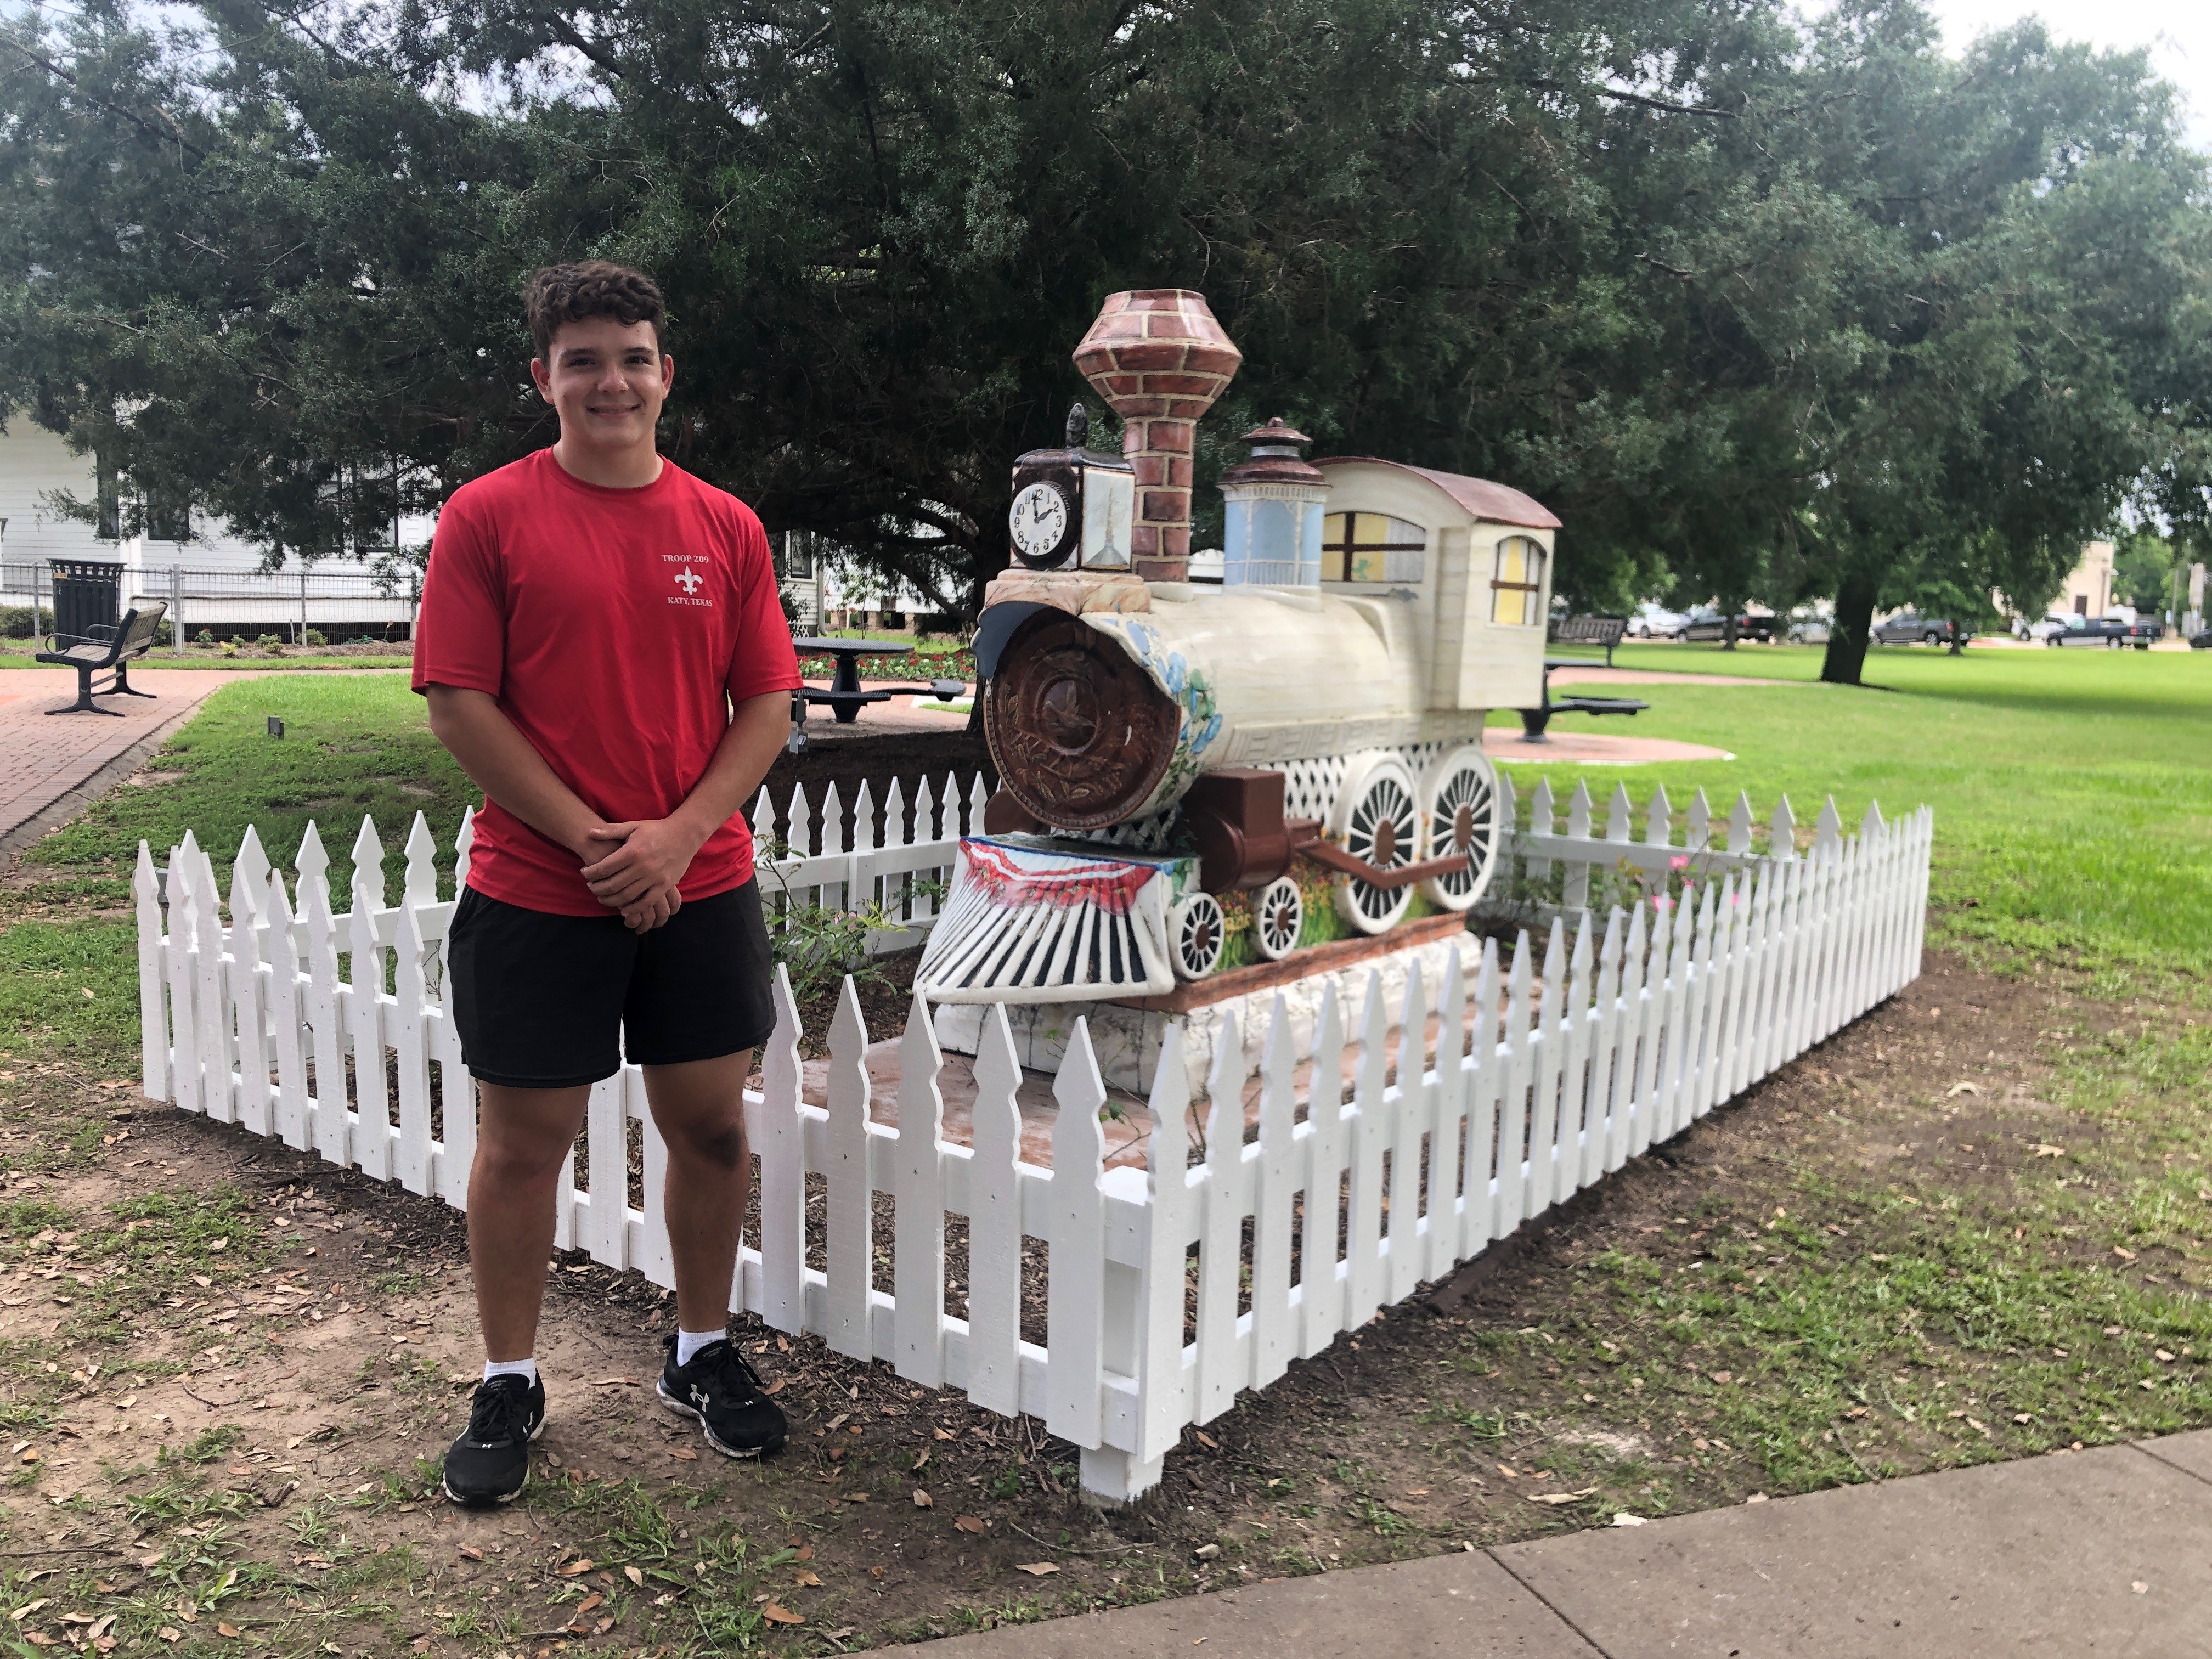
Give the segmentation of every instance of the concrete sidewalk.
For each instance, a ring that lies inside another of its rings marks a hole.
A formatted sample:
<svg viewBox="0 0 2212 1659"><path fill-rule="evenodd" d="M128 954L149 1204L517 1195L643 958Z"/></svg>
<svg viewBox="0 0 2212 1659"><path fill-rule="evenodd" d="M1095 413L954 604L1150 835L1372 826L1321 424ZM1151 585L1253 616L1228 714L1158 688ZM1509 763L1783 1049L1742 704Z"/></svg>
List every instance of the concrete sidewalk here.
<svg viewBox="0 0 2212 1659"><path fill-rule="evenodd" d="M2125 1654L2133 1659L2212 1655L2212 1430L2148 1442L1934 1474L1382 1567L1352 1570L930 1644L929 1653L949 1659L1115 1659L1204 1647L1212 1659L1381 1659L1449 1654L1455 1659L1631 1659L1683 1655L1723 1659L1981 1659L1981 1656Z"/></svg>

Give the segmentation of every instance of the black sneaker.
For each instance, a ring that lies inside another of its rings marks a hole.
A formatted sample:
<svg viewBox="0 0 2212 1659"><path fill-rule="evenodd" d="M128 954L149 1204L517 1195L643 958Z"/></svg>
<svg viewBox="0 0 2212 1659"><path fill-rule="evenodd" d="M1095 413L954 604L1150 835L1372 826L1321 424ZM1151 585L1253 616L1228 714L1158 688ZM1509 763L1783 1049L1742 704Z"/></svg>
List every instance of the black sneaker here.
<svg viewBox="0 0 2212 1659"><path fill-rule="evenodd" d="M785 1413L764 1394L761 1379L746 1359L727 1339L718 1340L698 1352L689 1364L679 1367L675 1362L675 1337L670 1336L664 1343L670 1352L657 1390L659 1400L670 1410L698 1419L708 1443L729 1457L757 1457L782 1446L787 1435Z"/></svg>
<svg viewBox="0 0 2212 1659"><path fill-rule="evenodd" d="M483 1382L474 1393L468 1429L450 1445L444 1462L443 1486L447 1498L459 1505L479 1506L509 1503L523 1491L528 1476L528 1444L542 1432L545 1416L545 1395L541 1379L526 1382L520 1375L504 1374Z"/></svg>

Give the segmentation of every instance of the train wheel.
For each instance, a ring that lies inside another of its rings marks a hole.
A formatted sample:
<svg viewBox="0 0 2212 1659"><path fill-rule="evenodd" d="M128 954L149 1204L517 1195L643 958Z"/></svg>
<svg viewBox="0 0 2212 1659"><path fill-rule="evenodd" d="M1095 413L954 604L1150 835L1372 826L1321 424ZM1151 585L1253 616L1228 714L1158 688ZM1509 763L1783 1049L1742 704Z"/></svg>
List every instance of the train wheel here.
<svg viewBox="0 0 2212 1659"><path fill-rule="evenodd" d="M1173 969L1178 978L1187 981L1200 980L1213 972L1220 961L1225 940L1224 918L1220 906L1212 896L1201 891L1187 894L1172 906L1168 918Z"/></svg>
<svg viewBox="0 0 2212 1659"><path fill-rule="evenodd" d="M1303 899L1296 882L1286 875L1270 884L1255 895L1251 904L1253 946L1260 957L1270 961L1280 960L1297 947L1304 923Z"/></svg>
<svg viewBox="0 0 2212 1659"><path fill-rule="evenodd" d="M1384 871L1413 862L1419 849L1419 817L1415 787L1410 771L1397 756L1374 751L1354 760L1328 826L1345 851ZM1396 924L1410 904L1413 885L1383 887L1349 875L1335 888L1335 901L1340 915L1357 932L1380 934Z"/></svg>
<svg viewBox="0 0 2212 1659"><path fill-rule="evenodd" d="M1494 870L1500 828L1495 771L1478 745L1469 744L1443 757L1424 776L1421 791L1425 833L1421 854L1424 860L1465 854L1470 860L1467 870L1425 878L1420 884L1425 894L1443 909L1462 913L1472 908L1486 889Z"/></svg>

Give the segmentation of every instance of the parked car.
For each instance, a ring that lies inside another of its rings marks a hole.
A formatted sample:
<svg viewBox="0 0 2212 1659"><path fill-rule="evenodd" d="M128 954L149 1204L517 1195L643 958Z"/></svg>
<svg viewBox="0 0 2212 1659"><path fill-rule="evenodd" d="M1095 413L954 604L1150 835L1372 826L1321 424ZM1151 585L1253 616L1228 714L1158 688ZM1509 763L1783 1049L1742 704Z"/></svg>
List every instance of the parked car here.
<svg viewBox="0 0 2212 1659"><path fill-rule="evenodd" d="M2069 613L2054 611L2033 622L2016 617L2012 624L2012 630L2017 639L2026 641L2039 643L2047 641L2052 634L2064 631L2069 621Z"/></svg>
<svg viewBox="0 0 2212 1659"><path fill-rule="evenodd" d="M1628 636L1641 640L1657 638L1679 638L1685 619L1682 613L1668 610L1652 602L1646 602L1638 605L1628 619L1627 631Z"/></svg>
<svg viewBox="0 0 2212 1659"><path fill-rule="evenodd" d="M1713 607L1699 605L1692 608L1686 616L1678 637L1686 641L1721 641L1726 637L1726 617ZM1771 615L1738 614L1735 618L1736 639L1769 644L1773 641L1777 618Z"/></svg>
<svg viewBox="0 0 2212 1659"><path fill-rule="evenodd" d="M1886 645L1921 643L1945 647L1961 642L1966 636L1952 620L1924 617L1910 609L1872 628L1870 643Z"/></svg>
<svg viewBox="0 0 2212 1659"><path fill-rule="evenodd" d="M1832 613L1824 606L1802 606L1791 612L1786 635L1790 641L1803 644L1825 644L1829 641L1832 623Z"/></svg>
<svg viewBox="0 0 2212 1659"><path fill-rule="evenodd" d="M2115 649L2130 646L2144 651L2163 636L2163 624L2151 620L2130 621L2118 617L2093 618L2073 614L2063 618L2065 626L2049 634L2045 642L2051 647L2092 647Z"/></svg>

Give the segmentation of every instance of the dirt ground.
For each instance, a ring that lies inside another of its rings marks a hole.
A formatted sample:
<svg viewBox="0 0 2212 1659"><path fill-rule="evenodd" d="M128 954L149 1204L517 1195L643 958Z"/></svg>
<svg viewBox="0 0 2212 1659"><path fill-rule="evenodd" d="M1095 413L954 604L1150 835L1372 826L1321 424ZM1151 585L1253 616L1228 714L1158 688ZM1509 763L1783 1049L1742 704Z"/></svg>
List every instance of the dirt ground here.
<svg viewBox="0 0 2212 1659"><path fill-rule="evenodd" d="M478 1364L461 1217L446 1208L29 1055L2 1056L0 1353L6 1364L5 1585L18 1642L106 1652L489 1656L842 1650L1672 1512L2208 1420L2198 1238L2118 1252L2073 1210L2028 1224L2026 1194L2156 1176L2185 1195L2198 1180L2196 1146L2145 1141L2061 1088L2067 1056L2138 1012L2084 1002L2057 977L1991 977L1939 957L1909 991L1597 1188L1186 1437L1154 1495L1103 1513L1079 1495L1075 1450L1043 1432L740 1321L737 1331L793 1419L789 1448L762 1465L725 1462L651 1396L673 1299L575 1256L551 1264L542 1353L551 1413L523 1500L499 1513L460 1513L434 1497L437 1456L464 1421ZM2114 1382L2142 1347L2142 1388Z"/></svg>

